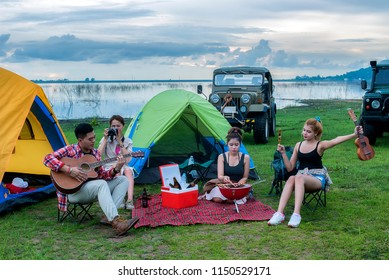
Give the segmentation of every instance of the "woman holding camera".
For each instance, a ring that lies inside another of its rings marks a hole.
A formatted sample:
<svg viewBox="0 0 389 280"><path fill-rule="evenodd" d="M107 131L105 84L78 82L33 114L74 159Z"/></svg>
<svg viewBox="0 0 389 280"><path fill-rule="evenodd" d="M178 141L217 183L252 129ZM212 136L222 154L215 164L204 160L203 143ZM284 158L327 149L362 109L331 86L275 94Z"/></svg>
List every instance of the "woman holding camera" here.
<svg viewBox="0 0 389 280"><path fill-rule="evenodd" d="M109 123L110 127L104 130L104 135L99 144L98 150L99 150L103 158L113 158L120 154L127 154L132 152L132 141L127 137L123 137L123 131L125 124L124 118L119 115L114 115L110 118ZM123 208L131 211L134 207L133 203L134 183L133 169L126 164L131 160L131 158L126 158L126 163L122 168L121 173L127 177L129 181L129 185L127 195L127 201L122 204L119 208ZM104 167L109 169L117 163L115 162L104 165Z"/></svg>

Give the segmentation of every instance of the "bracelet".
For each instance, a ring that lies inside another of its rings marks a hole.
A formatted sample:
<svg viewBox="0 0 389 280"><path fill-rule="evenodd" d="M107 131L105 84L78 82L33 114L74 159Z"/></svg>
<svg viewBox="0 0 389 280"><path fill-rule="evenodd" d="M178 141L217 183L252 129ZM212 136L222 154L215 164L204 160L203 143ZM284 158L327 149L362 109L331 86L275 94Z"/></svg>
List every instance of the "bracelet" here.
<svg viewBox="0 0 389 280"><path fill-rule="evenodd" d="M115 175L121 172L119 171L118 170L117 172L116 167L112 169L113 171L114 176Z"/></svg>
<svg viewBox="0 0 389 280"><path fill-rule="evenodd" d="M124 144L122 144L121 146L120 144L120 148L124 148Z"/></svg>
<svg viewBox="0 0 389 280"><path fill-rule="evenodd" d="M72 167L70 167L68 173L71 177L72 174L72 170L73 171Z"/></svg>

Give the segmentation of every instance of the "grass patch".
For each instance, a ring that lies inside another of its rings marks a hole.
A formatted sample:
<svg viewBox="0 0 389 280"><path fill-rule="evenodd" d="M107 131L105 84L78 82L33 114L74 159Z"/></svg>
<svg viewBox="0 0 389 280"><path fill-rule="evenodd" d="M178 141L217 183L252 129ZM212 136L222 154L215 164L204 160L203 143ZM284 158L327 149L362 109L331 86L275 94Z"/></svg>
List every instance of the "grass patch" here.
<svg viewBox="0 0 389 280"><path fill-rule="evenodd" d="M132 230L130 234L121 238L115 237L110 227L100 225L98 217L103 213L96 203L92 209L95 219L86 221L79 225L76 221L67 220L62 224L57 223L56 198L52 198L1 217L1 228L0 259L36 260L47 259L65 260L69 259L100 260L134 259L139 260L191 260L195 259L214 260L236 259L247 260L259 259L278 260L319 260L323 259L382 260L389 258L389 219L386 211L389 207L389 189L387 176L389 147L387 134L382 138L378 138L375 148L375 158L369 161L361 161L357 158L356 147L352 140L327 151L322 159L328 168L334 184L327 196L327 207L312 212L304 207L302 211L302 223L298 229L291 229L284 225L276 227L268 227L266 222L234 222L224 225L198 225L174 227L143 228ZM301 139L301 131L305 120L310 117L320 116L324 125L323 139L330 139L340 135L351 133L354 126L347 113L347 108L353 108L358 116L361 101L322 100L308 101L305 106L285 108L277 112L278 129L283 131L283 145L293 145ZM274 174L270 167L278 138L272 137L267 145L255 145L251 134L244 134L245 145L253 159L260 175L264 182L254 187L254 193L256 198L276 209L279 197L268 196ZM61 121L61 125L70 143L76 142L72 132L77 121ZM98 137L108 124L108 120L91 119ZM146 186L151 193L157 193L161 190L159 185ZM140 196L144 186L139 185L135 187L135 197ZM288 219L294 207L291 200L286 210Z"/></svg>

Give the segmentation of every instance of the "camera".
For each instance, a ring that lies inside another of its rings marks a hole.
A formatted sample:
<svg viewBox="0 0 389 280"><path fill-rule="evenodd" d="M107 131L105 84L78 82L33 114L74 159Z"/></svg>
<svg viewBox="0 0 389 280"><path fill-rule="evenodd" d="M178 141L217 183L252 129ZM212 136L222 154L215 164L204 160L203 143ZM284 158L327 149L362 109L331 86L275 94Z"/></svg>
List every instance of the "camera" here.
<svg viewBox="0 0 389 280"><path fill-rule="evenodd" d="M108 137L110 137L110 140L113 141L114 135L115 137L118 133L118 129L114 128L109 128L108 133Z"/></svg>

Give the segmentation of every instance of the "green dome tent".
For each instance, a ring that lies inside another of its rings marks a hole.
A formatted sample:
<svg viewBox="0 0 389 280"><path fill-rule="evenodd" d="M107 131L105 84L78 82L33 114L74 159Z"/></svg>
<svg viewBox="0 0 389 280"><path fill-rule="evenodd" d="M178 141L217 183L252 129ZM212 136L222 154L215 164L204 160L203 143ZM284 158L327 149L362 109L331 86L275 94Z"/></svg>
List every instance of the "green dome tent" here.
<svg viewBox="0 0 389 280"><path fill-rule="evenodd" d="M228 131L231 127L227 120L206 100L201 96L195 93L179 89L163 91L155 96L146 104L138 115L133 119L124 136L131 138L133 142L133 151L143 151L146 157L140 158L133 158L129 164L134 168L135 176L138 183L154 183L159 181L159 172L155 172L159 165L171 163L182 163L192 155L197 162L203 163L211 159L216 159L218 155L226 149L225 140ZM254 164L252 161L250 166L253 171L252 178L257 178L254 168ZM242 146L242 152L247 153L243 144ZM146 169L150 170L150 172L144 170Z"/></svg>

